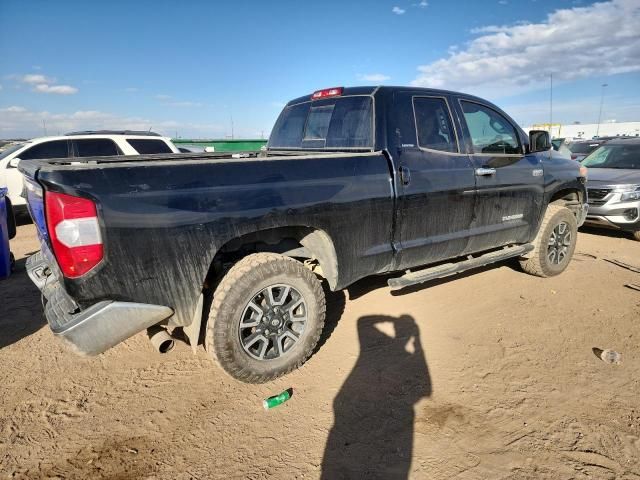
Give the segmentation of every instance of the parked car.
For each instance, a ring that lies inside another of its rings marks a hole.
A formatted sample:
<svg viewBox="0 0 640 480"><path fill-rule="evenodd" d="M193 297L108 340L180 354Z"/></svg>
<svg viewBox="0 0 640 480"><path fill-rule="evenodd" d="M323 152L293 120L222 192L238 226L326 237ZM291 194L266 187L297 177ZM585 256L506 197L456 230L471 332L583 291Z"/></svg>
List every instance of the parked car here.
<svg viewBox="0 0 640 480"><path fill-rule="evenodd" d="M82 159L88 164L70 165L58 160L43 160L19 165L28 179L28 203L42 243L41 253L28 258L28 273L47 299L45 313L53 332L87 354L97 354L149 327L182 327L194 349L204 326L207 351L234 378L251 383L269 381L300 366L315 350L325 319L324 281L330 290L339 290L366 276L394 273L387 283L394 290L515 257L526 272L543 277L560 274L570 262L576 245L577 229L586 215L585 168L551 150L548 131L532 131L528 136L498 107L480 98L448 91L384 86L323 89L288 102L276 122L266 150L235 159L228 153L189 154Z"/></svg>
<svg viewBox="0 0 640 480"><path fill-rule="evenodd" d="M22 176L16 167L20 161L27 161L46 158L67 158L78 159L86 157L121 155L156 154L163 153L179 153L178 149L173 145L170 139L153 132L103 130L93 131L72 132L62 136L41 137L13 145L0 153L0 184L6 184L9 190L9 196L16 211L26 211L26 201L22 195L23 189L23 183Z"/></svg>
<svg viewBox="0 0 640 480"><path fill-rule="evenodd" d="M563 143L565 140L565 138L563 137L561 138L555 138L551 140L552 148L557 151L558 151L560 147Z"/></svg>
<svg viewBox="0 0 640 480"><path fill-rule="evenodd" d="M635 239L640 241L640 139L632 139L611 140L590 154L582 163L588 170L589 181L588 186L589 213L586 220L589 225L615 229L630 232Z"/></svg>
<svg viewBox="0 0 640 480"><path fill-rule="evenodd" d="M579 139L579 140L564 141L558 149L559 153L569 156L573 160L581 161L588 155L607 141L601 139L583 140Z"/></svg>

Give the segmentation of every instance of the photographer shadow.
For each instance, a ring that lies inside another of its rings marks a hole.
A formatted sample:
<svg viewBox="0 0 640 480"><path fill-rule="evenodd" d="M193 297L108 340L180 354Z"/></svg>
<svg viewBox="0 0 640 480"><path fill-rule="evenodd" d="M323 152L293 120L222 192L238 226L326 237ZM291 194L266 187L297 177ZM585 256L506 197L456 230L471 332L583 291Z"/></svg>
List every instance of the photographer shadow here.
<svg viewBox="0 0 640 480"><path fill-rule="evenodd" d="M431 381L416 322L411 316L404 315L399 317L381 316L366 316L359 319L357 324L360 347L360 355L353 369L335 398L333 403L335 419L327 441L322 464L322 479L377 478L392 479L407 479L411 466L413 446L414 406L421 399L430 396L432 392Z"/></svg>

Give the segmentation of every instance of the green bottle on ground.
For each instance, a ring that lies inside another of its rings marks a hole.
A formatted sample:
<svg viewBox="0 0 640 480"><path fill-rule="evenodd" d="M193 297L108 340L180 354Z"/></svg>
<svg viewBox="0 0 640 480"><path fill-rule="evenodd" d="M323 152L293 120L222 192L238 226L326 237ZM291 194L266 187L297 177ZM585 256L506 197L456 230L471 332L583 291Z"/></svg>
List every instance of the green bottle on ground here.
<svg viewBox="0 0 640 480"><path fill-rule="evenodd" d="M263 401L263 406L266 411L273 408L284 403L290 399L291 395L290 390L286 390L278 395L270 397L264 400Z"/></svg>

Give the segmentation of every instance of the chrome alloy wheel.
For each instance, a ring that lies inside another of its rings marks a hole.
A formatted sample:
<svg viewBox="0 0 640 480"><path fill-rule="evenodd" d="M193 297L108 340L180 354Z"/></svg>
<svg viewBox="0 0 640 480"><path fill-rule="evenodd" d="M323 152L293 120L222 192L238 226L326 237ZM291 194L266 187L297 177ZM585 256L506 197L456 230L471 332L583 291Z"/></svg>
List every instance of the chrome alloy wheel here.
<svg viewBox="0 0 640 480"><path fill-rule="evenodd" d="M259 360L274 360L286 355L299 341L306 326L308 310L304 297L292 286L284 284L277 284L266 287L255 294L245 307L242 313L239 324L239 338L244 351L253 358Z"/></svg>
<svg viewBox="0 0 640 480"><path fill-rule="evenodd" d="M548 245L547 256L551 264L559 265L566 259L572 240L571 230L566 222L560 222L553 230L549 238Z"/></svg>

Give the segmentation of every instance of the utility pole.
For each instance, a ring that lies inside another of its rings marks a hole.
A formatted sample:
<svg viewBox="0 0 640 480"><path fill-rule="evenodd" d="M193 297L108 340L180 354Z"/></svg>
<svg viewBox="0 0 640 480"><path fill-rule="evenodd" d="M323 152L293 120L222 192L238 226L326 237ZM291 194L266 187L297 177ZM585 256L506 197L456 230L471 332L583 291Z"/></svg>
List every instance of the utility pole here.
<svg viewBox="0 0 640 480"><path fill-rule="evenodd" d="M552 133L553 125L553 76L551 72L550 74L550 116L549 125L550 123L549 134L552 139L553 137L553 131Z"/></svg>
<svg viewBox="0 0 640 480"><path fill-rule="evenodd" d="M601 94L601 99L599 112L597 126L596 137L600 136L599 135L599 130L601 121L603 106L604 101L605 89L605 88L609 85L605 83L600 86L602 87Z"/></svg>

